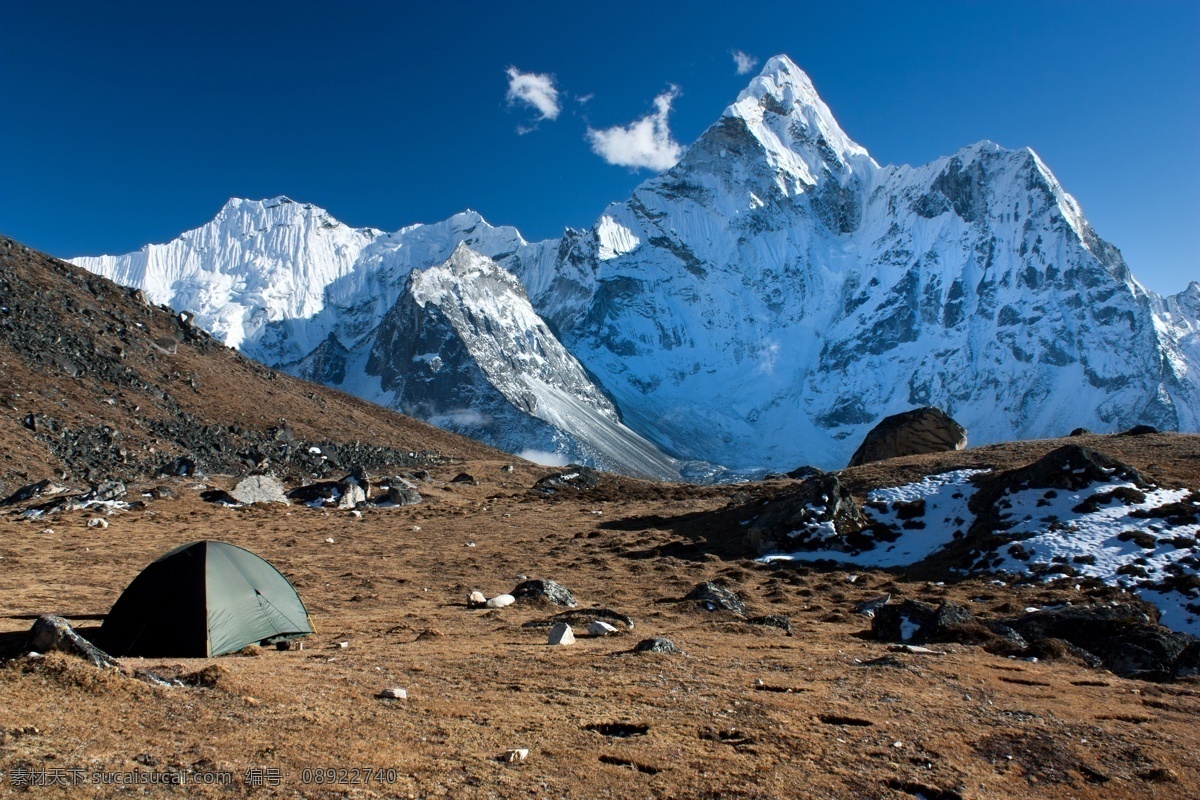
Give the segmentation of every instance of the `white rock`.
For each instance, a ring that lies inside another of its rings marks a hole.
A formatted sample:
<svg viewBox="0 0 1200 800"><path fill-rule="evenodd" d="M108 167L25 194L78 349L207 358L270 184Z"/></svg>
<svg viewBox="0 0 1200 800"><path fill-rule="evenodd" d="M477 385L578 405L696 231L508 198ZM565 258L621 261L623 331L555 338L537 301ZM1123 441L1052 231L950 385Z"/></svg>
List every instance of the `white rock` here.
<svg viewBox="0 0 1200 800"><path fill-rule="evenodd" d="M282 484L273 477L262 475L254 475L241 480L230 493L238 502L246 504L264 503L279 503L285 505L290 504L285 495Z"/></svg>
<svg viewBox="0 0 1200 800"><path fill-rule="evenodd" d="M509 594L501 594L487 600L485 605L489 608L503 608L515 603L515 597Z"/></svg>
<svg viewBox="0 0 1200 800"><path fill-rule="evenodd" d="M349 641L343 641L336 644L337 649L345 649L349 647Z"/></svg>
<svg viewBox="0 0 1200 800"><path fill-rule="evenodd" d="M589 636L607 636L617 633L618 629L614 626L608 623L599 620L595 620L591 624L588 629Z"/></svg>
<svg viewBox="0 0 1200 800"><path fill-rule="evenodd" d="M469 595L467 602L468 606L473 606L477 607L486 605L488 601L485 595L481 592L476 590Z"/></svg>
<svg viewBox="0 0 1200 800"><path fill-rule="evenodd" d="M384 699L407 699L407 693L406 689L397 687L390 687L381 690L378 696Z"/></svg>
<svg viewBox="0 0 1200 800"><path fill-rule="evenodd" d="M353 518L358 519L362 519L362 512L358 510L351 510L350 514Z"/></svg>
<svg viewBox="0 0 1200 800"><path fill-rule="evenodd" d="M518 748L506 750L503 756L504 761L511 763L523 761L528 757L529 751L527 748Z"/></svg>
<svg viewBox="0 0 1200 800"><path fill-rule="evenodd" d="M552 627L548 639L548 645L567 645L575 643L575 637L572 628L567 623L559 622Z"/></svg>
<svg viewBox="0 0 1200 800"><path fill-rule="evenodd" d="M335 541L333 537L328 537L324 539L324 542L328 544L332 544L336 542Z"/></svg>
<svg viewBox="0 0 1200 800"><path fill-rule="evenodd" d="M107 529L109 525L108 521L98 517L87 520L87 528L96 528Z"/></svg>

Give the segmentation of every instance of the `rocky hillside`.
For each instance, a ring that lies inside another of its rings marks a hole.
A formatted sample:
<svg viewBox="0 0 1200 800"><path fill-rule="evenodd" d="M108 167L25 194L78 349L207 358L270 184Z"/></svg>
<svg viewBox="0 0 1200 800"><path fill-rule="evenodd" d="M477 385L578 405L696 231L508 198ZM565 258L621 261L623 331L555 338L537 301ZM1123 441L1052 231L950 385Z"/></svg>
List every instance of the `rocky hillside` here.
<svg viewBox="0 0 1200 800"><path fill-rule="evenodd" d="M196 325L191 316L149 304L141 291L122 288L108 280L7 239L0 239L0 433L6 445L0 480L8 490L43 477L80 482L147 475L185 456L203 471L236 472L259 467L299 476L324 475L354 466L414 465L451 459L505 457L481 445L344 394L277 373L225 347Z"/></svg>

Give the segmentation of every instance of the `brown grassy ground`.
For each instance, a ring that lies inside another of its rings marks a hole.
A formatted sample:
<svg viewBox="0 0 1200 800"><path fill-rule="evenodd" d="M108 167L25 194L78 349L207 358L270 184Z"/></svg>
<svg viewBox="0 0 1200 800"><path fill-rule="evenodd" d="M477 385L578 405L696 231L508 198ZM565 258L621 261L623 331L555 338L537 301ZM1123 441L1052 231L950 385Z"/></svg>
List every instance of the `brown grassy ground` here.
<svg viewBox="0 0 1200 800"><path fill-rule="evenodd" d="M657 486L612 478L596 494L547 498L527 490L541 472L525 464L503 473L500 460L472 461L479 486L445 483L459 467L435 472L423 506L350 514L297 507L225 509L200 502L192 479L174 479L179 497L113 516L109 529L86 529L87 511L35 523L0 517L0 631L21 632L37 612L60 611L87 629L145 564L177 543L214 537L251 549L274 563L295 582L319 631L301 650L205 660L125 660L126 667L179 675L217 665L212 687L162 688L55 654L41 661L15 660L0 669L0 770L72 768L113 772L185 769L232 772L232 787L187 787L188 797L913 798L1182 798L1200 795L1200 683L1144 684L1070 663L1010 661L961 644L940 646L943 656L897 654L861 635L870 625L851 611L855 602L888 590L896 597L957 600L983 616L1059 599L1066 590L973 581L941 586L868 571L851 584L846 573L774 569L740 558L733 538L689 531L690 514L723 507L734 489ZM559 609L520 605L493 611L469 610L463 601L473 588L491 595L512 589L521 574L561 581L586 605L608 606L636 619L632 633L550 648L544 631L520 627ZM789 615L794 636L671 602L705 579L723 579L744 595L753 612ZM1196 437L1164 437L1158 442L1104 439L1140 468L1151 460L1195 466ZM396 781L319 786L305 769L394 768ZM639 639L668 635L687 655L649 656L626 653ZM30 789L27 796L116 797L114 786ZM645 735L617 739L587 728L604 722L648 725ZM250 767L279 768L281 786L257 789L243 780ZM1041 442L990 449L990 459L1025 459ZM871 467L873 483L908 474L902 462ZM496 758L508 748L529 748L526 762L507 765ZM378 700L374 695L390 685L407 688L407 701ZM925 460L975 464L979 450ZM176 789L146 788L147 795L182 796ZM866 664L892 655L894 666ZM0 795L17 794L6 778Z"/></svg>

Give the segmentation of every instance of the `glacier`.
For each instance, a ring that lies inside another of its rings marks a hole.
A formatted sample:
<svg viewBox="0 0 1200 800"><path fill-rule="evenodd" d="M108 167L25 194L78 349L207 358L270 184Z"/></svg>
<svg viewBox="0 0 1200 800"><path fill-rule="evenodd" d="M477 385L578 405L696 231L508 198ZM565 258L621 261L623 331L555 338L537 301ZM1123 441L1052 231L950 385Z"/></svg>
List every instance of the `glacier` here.
<svg viewBox="0 0 1200 800"><path fill-rule="evenodd" d="M1093 232L1080 208L1034 152L980 141L922 167L880 165L843 131L805 73L785 56L776 56L671 168L640 184L629 198L605 208L593 226L544 242L526 242L515 228L490 225L475 211L389 233L345 226L318 207L281 198L229 201L213 221L170 242L126 255L72 259L84 268L144 291L152 301L195 313L197 324L253 358L512 450L537 450L631 474L670 479L718 464L740 471L843 466L867 430L883 417L919 405L939 405L967 428L972 444L1063 435L1076 426L1111 432L1143 423L1170 430L1200 430L1200 283L1164 298L1137 283L1117 249Z"/></svg>

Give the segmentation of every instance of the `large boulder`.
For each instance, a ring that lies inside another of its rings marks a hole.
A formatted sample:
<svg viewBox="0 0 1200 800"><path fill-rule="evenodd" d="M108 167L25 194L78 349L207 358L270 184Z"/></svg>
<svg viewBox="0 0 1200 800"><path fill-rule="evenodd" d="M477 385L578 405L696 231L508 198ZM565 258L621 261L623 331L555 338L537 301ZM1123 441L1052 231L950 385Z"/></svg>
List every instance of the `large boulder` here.
<svg viewBox="0 0 1200 800"><path fill-rule="evenodd" d="M869 432L851 458L848 466L852 467L886 459L903 456L959 450L966 446L967 440L966 430L942 410L932 407L922 407L885 418Z"/></svg>
<svg viewBox="0 0 1200 800"><path fill-rule="evenodd" d="M871 524L835 475L818 471L800 483L794 492L770 502L747 529L748 545L760 554L820 549L850 552L871 548L870 536L860 536Z"/></svg>
<svg viewBox="0 0 1200 800"><path fill-rule="evenodd" d="M277 479L264 475L254 475L242 479L230 493L238 502L249 505L259 503L263 504L274 503L289 504L282 485Z"/></svg>
<svg viewBox="0 0 1200 800"><path fill-rule="evenodd" d="M27 640L27 650L31 652L45 653L53 651L61 652L82 658L97 667L106 668L118 667L117 662L110 656L79 635L62 617L41 614L30 629Z"/></svg>

